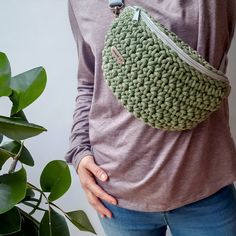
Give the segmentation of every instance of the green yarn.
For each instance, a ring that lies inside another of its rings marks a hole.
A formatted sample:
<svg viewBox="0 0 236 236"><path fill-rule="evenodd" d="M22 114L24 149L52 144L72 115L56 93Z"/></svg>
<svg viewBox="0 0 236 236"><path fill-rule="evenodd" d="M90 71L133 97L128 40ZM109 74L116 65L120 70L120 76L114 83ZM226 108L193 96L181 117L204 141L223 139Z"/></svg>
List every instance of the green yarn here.
<svg viewBox="0 0 236 236"><path fill-rule="evenodd" d="M198 124L208 118L210 114L218 109L221 105L223 99L229 95L230 87L226 81L211 78L197 70L182 60L173 49L163 43L147 26L141 19L138 23L132 20L134 12L132 9L127 7L122 12L119 17L113 21L106 35L104 48L102 52L102 66L104 77L112 91L125 108L135 116L153 127L171 131L179 131L193 128ZM199 54L172 32L171 32L149 15L156 25L186 53L196 61L211 71L220 75L225 75L217 70L206 61ZM117 60L112 53L112 46L118 50L116 54ZM121 59L119 64L117 59Z"/></svg>

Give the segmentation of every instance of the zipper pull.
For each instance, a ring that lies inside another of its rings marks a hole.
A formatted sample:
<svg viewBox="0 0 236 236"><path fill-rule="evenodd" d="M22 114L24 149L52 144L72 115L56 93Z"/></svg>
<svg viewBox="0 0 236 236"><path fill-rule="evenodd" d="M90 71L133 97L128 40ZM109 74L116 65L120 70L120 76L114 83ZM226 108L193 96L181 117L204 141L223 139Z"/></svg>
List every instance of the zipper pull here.
<svg viewBox="0 0 236 236"><path fill-rule="evenodd" d="M138 22L140 18L141 9L139 8L135 8L135 12L134 13L132 21L133 19L133 21L137 21Z"/></svg>

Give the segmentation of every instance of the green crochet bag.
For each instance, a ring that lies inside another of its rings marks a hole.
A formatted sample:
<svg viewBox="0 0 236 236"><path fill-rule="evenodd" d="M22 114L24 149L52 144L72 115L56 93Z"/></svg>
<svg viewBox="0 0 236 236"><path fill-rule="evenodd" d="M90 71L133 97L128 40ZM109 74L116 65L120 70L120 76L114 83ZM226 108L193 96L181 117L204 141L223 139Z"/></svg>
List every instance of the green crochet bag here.
<svg viewBox="0 0 236 236"><path fill-rule="evenodd" d="M171 32L157 21L142 8L135 6L127 6L112 23L105 37L105 44L102 53L102 68L105 80L112 91L125 108L136 117L155 128L173 131L180 131L193 128L201 122L207 119L211 113L217 110L222 104L223 99L229 95L230 91L230 87L229 82L225 74L215 68L202 58L199 54L172 32ZM117 9L113 8L117 14Z"/></svg>

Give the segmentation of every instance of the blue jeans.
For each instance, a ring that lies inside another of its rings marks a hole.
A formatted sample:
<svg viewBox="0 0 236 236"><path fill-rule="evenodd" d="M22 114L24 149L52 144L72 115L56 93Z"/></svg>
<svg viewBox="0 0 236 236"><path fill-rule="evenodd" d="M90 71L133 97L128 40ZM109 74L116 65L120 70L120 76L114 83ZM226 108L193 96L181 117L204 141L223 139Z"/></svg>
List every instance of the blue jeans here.
<svg viewBox="0 0 236 236"><path fill-rule="evenodd" d="M167 226L168 226L171 232L172 236L236 236L236 191L234 185L230 184L222 188L212 195L203 199L169 211L153 212L149 212L137 211L119 207L102 200L103 204L112 212L113 216L110 220L108 217L103 218L98 214L102 226L107 236L166 236Z"/></svg>

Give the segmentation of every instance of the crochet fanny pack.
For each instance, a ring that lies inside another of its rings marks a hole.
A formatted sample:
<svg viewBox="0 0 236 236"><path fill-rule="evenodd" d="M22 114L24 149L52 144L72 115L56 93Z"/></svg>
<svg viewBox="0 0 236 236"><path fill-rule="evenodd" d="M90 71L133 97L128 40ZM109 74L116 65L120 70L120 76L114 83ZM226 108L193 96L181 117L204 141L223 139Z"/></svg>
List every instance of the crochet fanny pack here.
<svg viewBox="0 0 236 236"><path fill-rule="evenodd" d="M102 68L105 80L112 91L124 107L136 117L155 128L173 131L179 131L193 128L198 124L208 118L212 112L216 111L221 105L224 98L228 97L230 90L230 85L228 80L224 73L210 65L206 60L187 44L181 40L178 36L169 30L152 17L146 10L138 6L128 6L124 7L124 3L120 0L110 0L109 5L113 12L117 16L112 23L105 37L105 44L102 53Z"/></svg>

